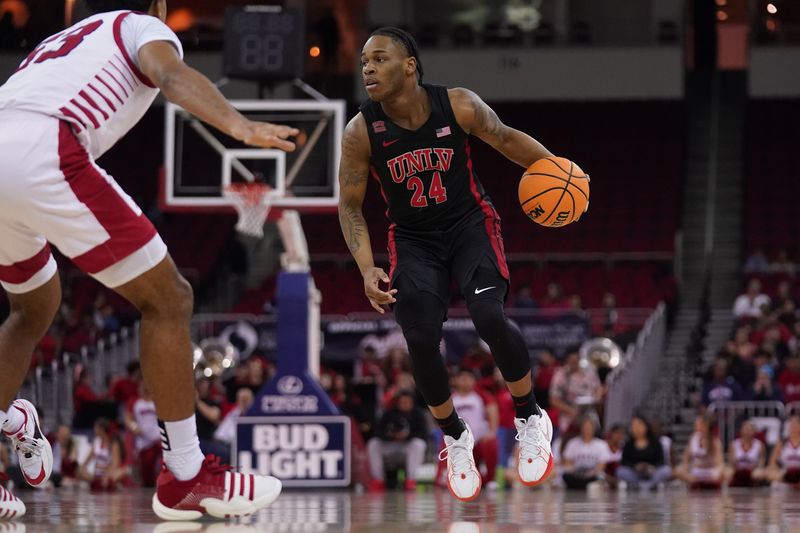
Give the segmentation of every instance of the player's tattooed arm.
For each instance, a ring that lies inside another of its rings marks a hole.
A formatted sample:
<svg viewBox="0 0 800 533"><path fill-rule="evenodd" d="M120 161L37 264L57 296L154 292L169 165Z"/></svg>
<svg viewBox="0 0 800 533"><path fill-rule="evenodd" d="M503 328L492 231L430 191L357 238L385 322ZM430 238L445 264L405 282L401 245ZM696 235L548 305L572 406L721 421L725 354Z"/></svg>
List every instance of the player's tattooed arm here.
<svg viewBox="0 0 800 533"><path fill-rule="evenodd" d="M340 194L338 210L340 224L344 237L349 249L358 263L361 270L374 265L373 261L368 231L362 210L362 205L366 191L369 169L369 142L363 117L359 113L347 126L343 136L339 175Z"/></svg>
<svg viewBox="0 0 800 533"><path fill-rule="evenodd" d="M497 150L509 159L524 167L528 166L539 159L553 155L543 145L527 134L506 125L502 122L493 109L484 102L476 93L464 88L453 88L448 91L451 104L457 121L463 130L478 137Z"/></svg>
<svg viewBox="0 0 800 533"><path fill-rule="evenodd" d="M357 263L363 278L365 294L374 309L384 314L383 306L394 303L397 290L390 288L384 291L379 284L391 282L388 276L381 268L375 266L366 222L363 216L362 207L367 185L369 170L370 144L365 120L359 113L346 127L343 137L339 174L340 194L338 210L341 228L349 249Z"/></svg>

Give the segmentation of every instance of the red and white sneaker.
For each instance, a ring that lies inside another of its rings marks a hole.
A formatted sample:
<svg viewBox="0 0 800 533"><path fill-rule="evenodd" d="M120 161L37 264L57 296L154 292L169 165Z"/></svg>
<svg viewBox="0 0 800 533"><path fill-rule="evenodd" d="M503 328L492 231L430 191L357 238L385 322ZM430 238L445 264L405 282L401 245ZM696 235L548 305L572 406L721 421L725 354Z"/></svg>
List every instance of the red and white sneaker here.
<svg viewBox="0 0 800 533"><path fill-rule="evenodd" d="M42 486L48 481L52 471L53 463L53 455L51 445L41 432L37 411L29 401L22 399L17 399L10 405L9 410L14 409L20 412L24 418L23 424L18 428L3 428L3 434L9 438L13 447L17 452L20 466L23 476L27 483L34 487Z"/></svg>
<svg viewBox="0 0 800 533"><path fill-rule="evenodd" d="M280 494L283 484L272 476L248 475L233 471L230 466L221 464L219 458L209 454L204 461L200 471L194 479L180 482L164 465L157 481L157 490L152 501L152 506L156 515L164 520L195 520L201 517L204 513L216 518L232 518L250 515L274 502Z"/></svg>
<svg viewBox="0 0 800 533"><path fill-rule="evenodd" d="M24 503L1 485L0 486L0 520L9 520L21 517L26 513L26 508ZM9 478L4 474L0 473L0 481L5 481Z"/></svg>
<svg viewBox="0 0 800 533"><path fill-rule="evenodd" d="M532 415L526 420L518 417L514 420L517 431L516 439L519 443L519 451L517 468L520 481L525 485L531 487L539 484L546 480L553 468L554 463L551 448L551 442L553 434L553 425L546 411L541 410L541 415Z"/></svg>
<svg viewBox="0 0 800 533"><path fill-rule="evenodd" d="M480 473L475 464L473 453L474 439L468 425L464 421L465 429L457 440L445 434L444 438L445 447L439 454L439 461L447 460L447 475L449 491L458 499L464 501L471 501L479 495L482 483Z"/></svg>

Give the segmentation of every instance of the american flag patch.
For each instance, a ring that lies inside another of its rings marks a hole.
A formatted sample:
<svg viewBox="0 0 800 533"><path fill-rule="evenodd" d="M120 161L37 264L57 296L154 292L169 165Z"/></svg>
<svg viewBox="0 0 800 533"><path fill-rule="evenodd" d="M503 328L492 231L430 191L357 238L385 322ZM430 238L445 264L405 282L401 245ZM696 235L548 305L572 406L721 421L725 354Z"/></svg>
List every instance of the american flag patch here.
<svg viewBox="0 0 800 533"><path fill-rule="evenodd" d="M436 137L439 138L450 135L451 131L450 126L444 126L446 127L436 129Z"/></svg>
<svg viewBox="0 0 800 533"><path fill-rule="evenodd" d="M385 121L373 121L372 126L374 133L381 133L386 131Z"/></svg>

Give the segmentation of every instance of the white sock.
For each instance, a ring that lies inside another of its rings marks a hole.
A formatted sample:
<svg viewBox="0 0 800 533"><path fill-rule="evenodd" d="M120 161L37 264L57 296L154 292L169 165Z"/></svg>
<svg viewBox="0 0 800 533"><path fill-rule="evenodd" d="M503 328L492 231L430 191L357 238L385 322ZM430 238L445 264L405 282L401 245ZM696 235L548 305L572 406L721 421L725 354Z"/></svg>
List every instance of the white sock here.
<svg viewBox="0 0 800 533"><path fill-rule="evenodd" d="M0 411L0 424L2 424L2 429L10 433L14 433L20 430L25 422L25 416L17 409L9 407L8 411Z"/></svg>
<svg viewBox="0 0 800 533"><path fill-rule="evenodd" d="M200 449L195 414L181 421L167 422L158 421L161 429L163 456L165 464L177 479L182 481L194 478L198 473L202 465L204 457Z"/></svg>

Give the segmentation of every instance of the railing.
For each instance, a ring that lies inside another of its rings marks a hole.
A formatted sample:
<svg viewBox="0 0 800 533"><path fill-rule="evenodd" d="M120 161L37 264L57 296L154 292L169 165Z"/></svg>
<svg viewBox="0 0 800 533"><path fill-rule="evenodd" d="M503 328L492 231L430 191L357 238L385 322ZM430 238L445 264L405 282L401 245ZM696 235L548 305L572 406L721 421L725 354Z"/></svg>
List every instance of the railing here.
<svg viewBox="0 0 800 533"><path fill-rule="evenodd" d="M661 302L645 323L634 344L629 346L619 364L609 375L606 382L608 389L605 407L605 427L618 423L628 423L635 410L642 405L645 398L652 390L651 383L660 366L664 351L666 338L666 320L665 305Z"/></svg>
<svg viewBox="0 0 800 533"><path fill-rule="evenodd" d="M720 437L726 450L735 438L738 425L746 419L763 417L783 420L787 415L787 406L777 401L718 401L710 403L708 410L716 419ZM800 405L794 403L790 405L793 412L800 409Z"/></svg>

